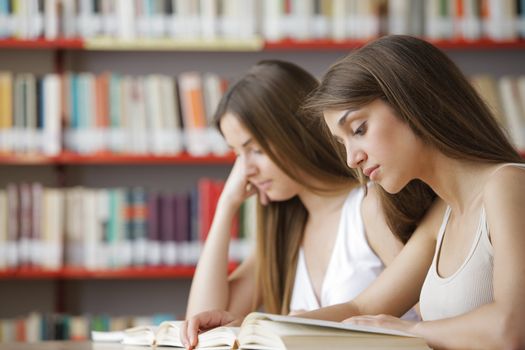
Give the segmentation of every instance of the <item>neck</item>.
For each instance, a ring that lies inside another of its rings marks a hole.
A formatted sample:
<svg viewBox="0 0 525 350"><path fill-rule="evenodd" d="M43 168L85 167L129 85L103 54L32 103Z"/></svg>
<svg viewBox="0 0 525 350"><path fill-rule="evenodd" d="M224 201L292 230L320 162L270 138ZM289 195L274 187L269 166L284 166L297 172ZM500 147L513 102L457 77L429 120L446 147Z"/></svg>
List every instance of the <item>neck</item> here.
<svg viewBox="0 0 525 350"><path fill-rule="evenodd" d="M446 202L454 212L462 214L481 195L485 184L492 171L494 164L452 159L436 151L436 154L428 158L430 162L426 166L419 178L430 186L438 196Z"/></svg>
<svg viewBox="0 0 525 350"><path fill-rule="evenodd" d="M334 213L341 209L342 206L347 197L350 190L356 186L350 186L345 188L325 194L326 193L317 193L307 189L305 189L298 194L299 197L306 209L309 215L309 220L314 220L317 218L326 218L329 214Z"/></svg>

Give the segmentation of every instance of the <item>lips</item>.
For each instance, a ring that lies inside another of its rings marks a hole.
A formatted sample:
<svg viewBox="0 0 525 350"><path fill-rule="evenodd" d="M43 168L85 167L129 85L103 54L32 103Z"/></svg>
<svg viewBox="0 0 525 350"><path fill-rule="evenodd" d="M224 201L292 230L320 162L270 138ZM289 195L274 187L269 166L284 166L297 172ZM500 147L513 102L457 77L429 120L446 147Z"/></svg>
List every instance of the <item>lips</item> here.
<svg viewBox="0 0 525 350"><path fill-rule="evenodd" d="M268 190L271 185L272 181L270 180L265 180L267 181L258 182L256 185L259 189L264 190Z"/></svg>
<svg viewBox="0 0 525 350"><path fill-rule="evenodd" d="M370 176L375 170L379 168L379 165L375 165L377 166L374 166L364 169L363 172L365 176L370 177Z"/></svg>

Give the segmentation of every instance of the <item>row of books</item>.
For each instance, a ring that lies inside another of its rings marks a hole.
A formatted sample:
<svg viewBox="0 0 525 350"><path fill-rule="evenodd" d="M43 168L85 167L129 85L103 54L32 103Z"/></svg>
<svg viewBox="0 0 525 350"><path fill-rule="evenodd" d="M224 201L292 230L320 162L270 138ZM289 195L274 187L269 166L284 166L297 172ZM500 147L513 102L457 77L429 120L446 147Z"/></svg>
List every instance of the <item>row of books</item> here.
<svg viewBox="0 0 525 350"><path fill-rule="evenodd" d="M38 77L32 74L13 74L9 72L0 72L0 153L40 153L51 156L59 154L63 148L83 154L104 151L159 155L175 155L186 149L191 155L200 156L210 154L223 155L229 151L223 139L211 122L214 111L227 85L226 80L212 73L185 72L175 78L164 75L131 76L114 73L105 73L98 75L83 73L48 74Z"/></svg>
<svg viewBox="0 0 525 350"><path fill-rule="evenodd" d="M507 132L508 135L516 147L521 150L525 150L525 76L516 77L506 76L496 79L487 75L478 75L471 78L473 84L488 104L493 110L495 115L499 122Z"/></svg>
<svg viewBox="0 0 525 350"><path fill-rule="evenodd" d="M163 321L176 319L176 315L169 313L165 314L161 313L148 316L120 316L98 315L76 315L49 313L31 312L30 314L14 318L10 318L0 319L0 343L21 342L28 342L32 343L36 342L54 340L73 340L77 341L90 340L90 331L118 331L133 327L149 325L158 325Z"/></svg>
<svg viewBox="0 0 525 350"><path fill-rule="evenodd" d="M130 2L126 0L0 0L0 37L13 37L27 39L42 37L49 39L78 37L87 38L106 37L124 40L133 40L138 38L215 39L219 38L238 39L248 39L261 36L270 41L286 38L303 39L323 38L344 39L364 39L387 33L421 35L436 39L450 39L454 38L475 39L486 37L496 40L504 40L525 36L525 1L520 0L295 0L147 0Z"/></svg>
<svg viewBox="0 0 525 350"><path fill-rule="evenodd" d="M63 189L47 188L37 183L9 184L5 190L0 190L0 270L34 267L55 270L64 267L78 267L90 270L115 269L136 266L166 266L195 265L200 255L200 251L209 231L223 182L202 178L191 193L179 194L149 192L141 187L101 189L77 187ZM249 252L255 227L255 198L244 204L239 216L232 222L230 255L231 261L241 261Z"/></svg>
<svg viewBox="0 0 525 350"><path fill-rule="evenodd" d="M223 138L212 124L212 115L227 85L227 81L212 73L186 72L175 78L163 75L125 76L114 73L105 73L98 75L83 73L48 74L40 77L30 74L13 74L9 72L0 72L0 153L39 153L51 156L60 154L63 149L82 154L91 154L102 151L158 155L175 155L186 149L190 155L201 156L209 154L224 155L229 151ZM497 79L482 75L472 77L474 84L494 109L502 124L507 130L518 148L525 149L524 121L525 87L525 77L504 77Z"/></svg>
<svg viewBox="0 0 525 350"><path fill-rule="evenodd" d="M488 38L494 40L511 40L521 37L525 37L525 1L518 0L388 0L389 24L389 33L396 34L406 34L425 37L431 39L449 39L476 40L482 38Z"/></svg>

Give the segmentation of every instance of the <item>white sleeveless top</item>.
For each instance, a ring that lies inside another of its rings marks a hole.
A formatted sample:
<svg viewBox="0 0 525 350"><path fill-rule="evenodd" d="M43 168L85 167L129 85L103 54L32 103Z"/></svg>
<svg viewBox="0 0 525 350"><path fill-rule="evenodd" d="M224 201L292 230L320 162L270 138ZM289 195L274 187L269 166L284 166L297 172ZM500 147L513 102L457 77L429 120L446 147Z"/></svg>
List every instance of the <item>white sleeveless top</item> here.
<svg viewBox="0 0 525 350"><path fill-rule="evenodd" d="M420 308L422 319L426 321L437 320L461 315L494 301L493 290L493 248L490 240L489 229L484 208L481 207L480 218L472 246L465 260L458 270L449 277L443 278L437 273L437 260L440 253L446 226L450 216L451 208L447 207L438 235L434 258L423 285L420 296ZM524 164L516 164L516 166L525 168Z"/></svg>
<svg viewBox="0 0 525 350"><path fill-rule="evenodd" d="M327 267L321 289L320 302L316 297L307 268L302 247L300 249L297 263L295 280L290 305L290 311L305 311L314 310L319 308L349 301L353 299L371 284L384 269L384 265L368 244L361 213L361 206L364 195L364 188L360 187L351 191L343 206L338 231L329 263ZM418 319L417 315L413 309L402 318L409 319Z"/></svg>

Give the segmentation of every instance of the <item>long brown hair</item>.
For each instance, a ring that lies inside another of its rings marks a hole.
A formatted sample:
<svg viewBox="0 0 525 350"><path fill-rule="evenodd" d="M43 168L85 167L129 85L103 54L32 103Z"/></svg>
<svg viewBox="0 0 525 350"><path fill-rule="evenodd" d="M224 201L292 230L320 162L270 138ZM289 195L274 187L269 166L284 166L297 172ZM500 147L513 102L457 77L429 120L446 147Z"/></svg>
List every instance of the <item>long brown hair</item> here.
<svg viewBox="0 0 525 350"><path fill-rule="evenodd" d="M273 60L261 61L249 70L242 78L229 88L220 102L215 115L217 126L225 113L230 113L237 117L273 162L291 178L312 191L323 193L338 191L355 185L356 181L353 172L345 166L344 149L334 142L327 128L320 119L302 112L300 108L306 97L318 84L317 80L303 69L291 63ZM308 215L307 211L300 199L296 196L286 201L272 202L265 206L258 205L257 240L257 277L259 296L255 296L254 303L261 299L267 312L288 314L298 253ZM315 185L305 180L305 176L310 179L314 179L322 185Z"/></svg>
<svg viewBox="0 0 525 350"><path fill-rule="evenodd" d="M410 126L413 132L426 143L436 148L446 156L457 159L498 163L503 162L522 162L519 154L511 144L489 109L456 65L441 51L426 41L409 36L393 35L378 39L353 52L330 67L318 88L309 98L304 109L312 114L328 110L344 110L354 107L360 107L377 99L381 99L390 105L398 117ZM390 229L406 242L436 196L430 187L419 180L413 180L399 193L392 195L380 189L383 207Z"/></svg>

